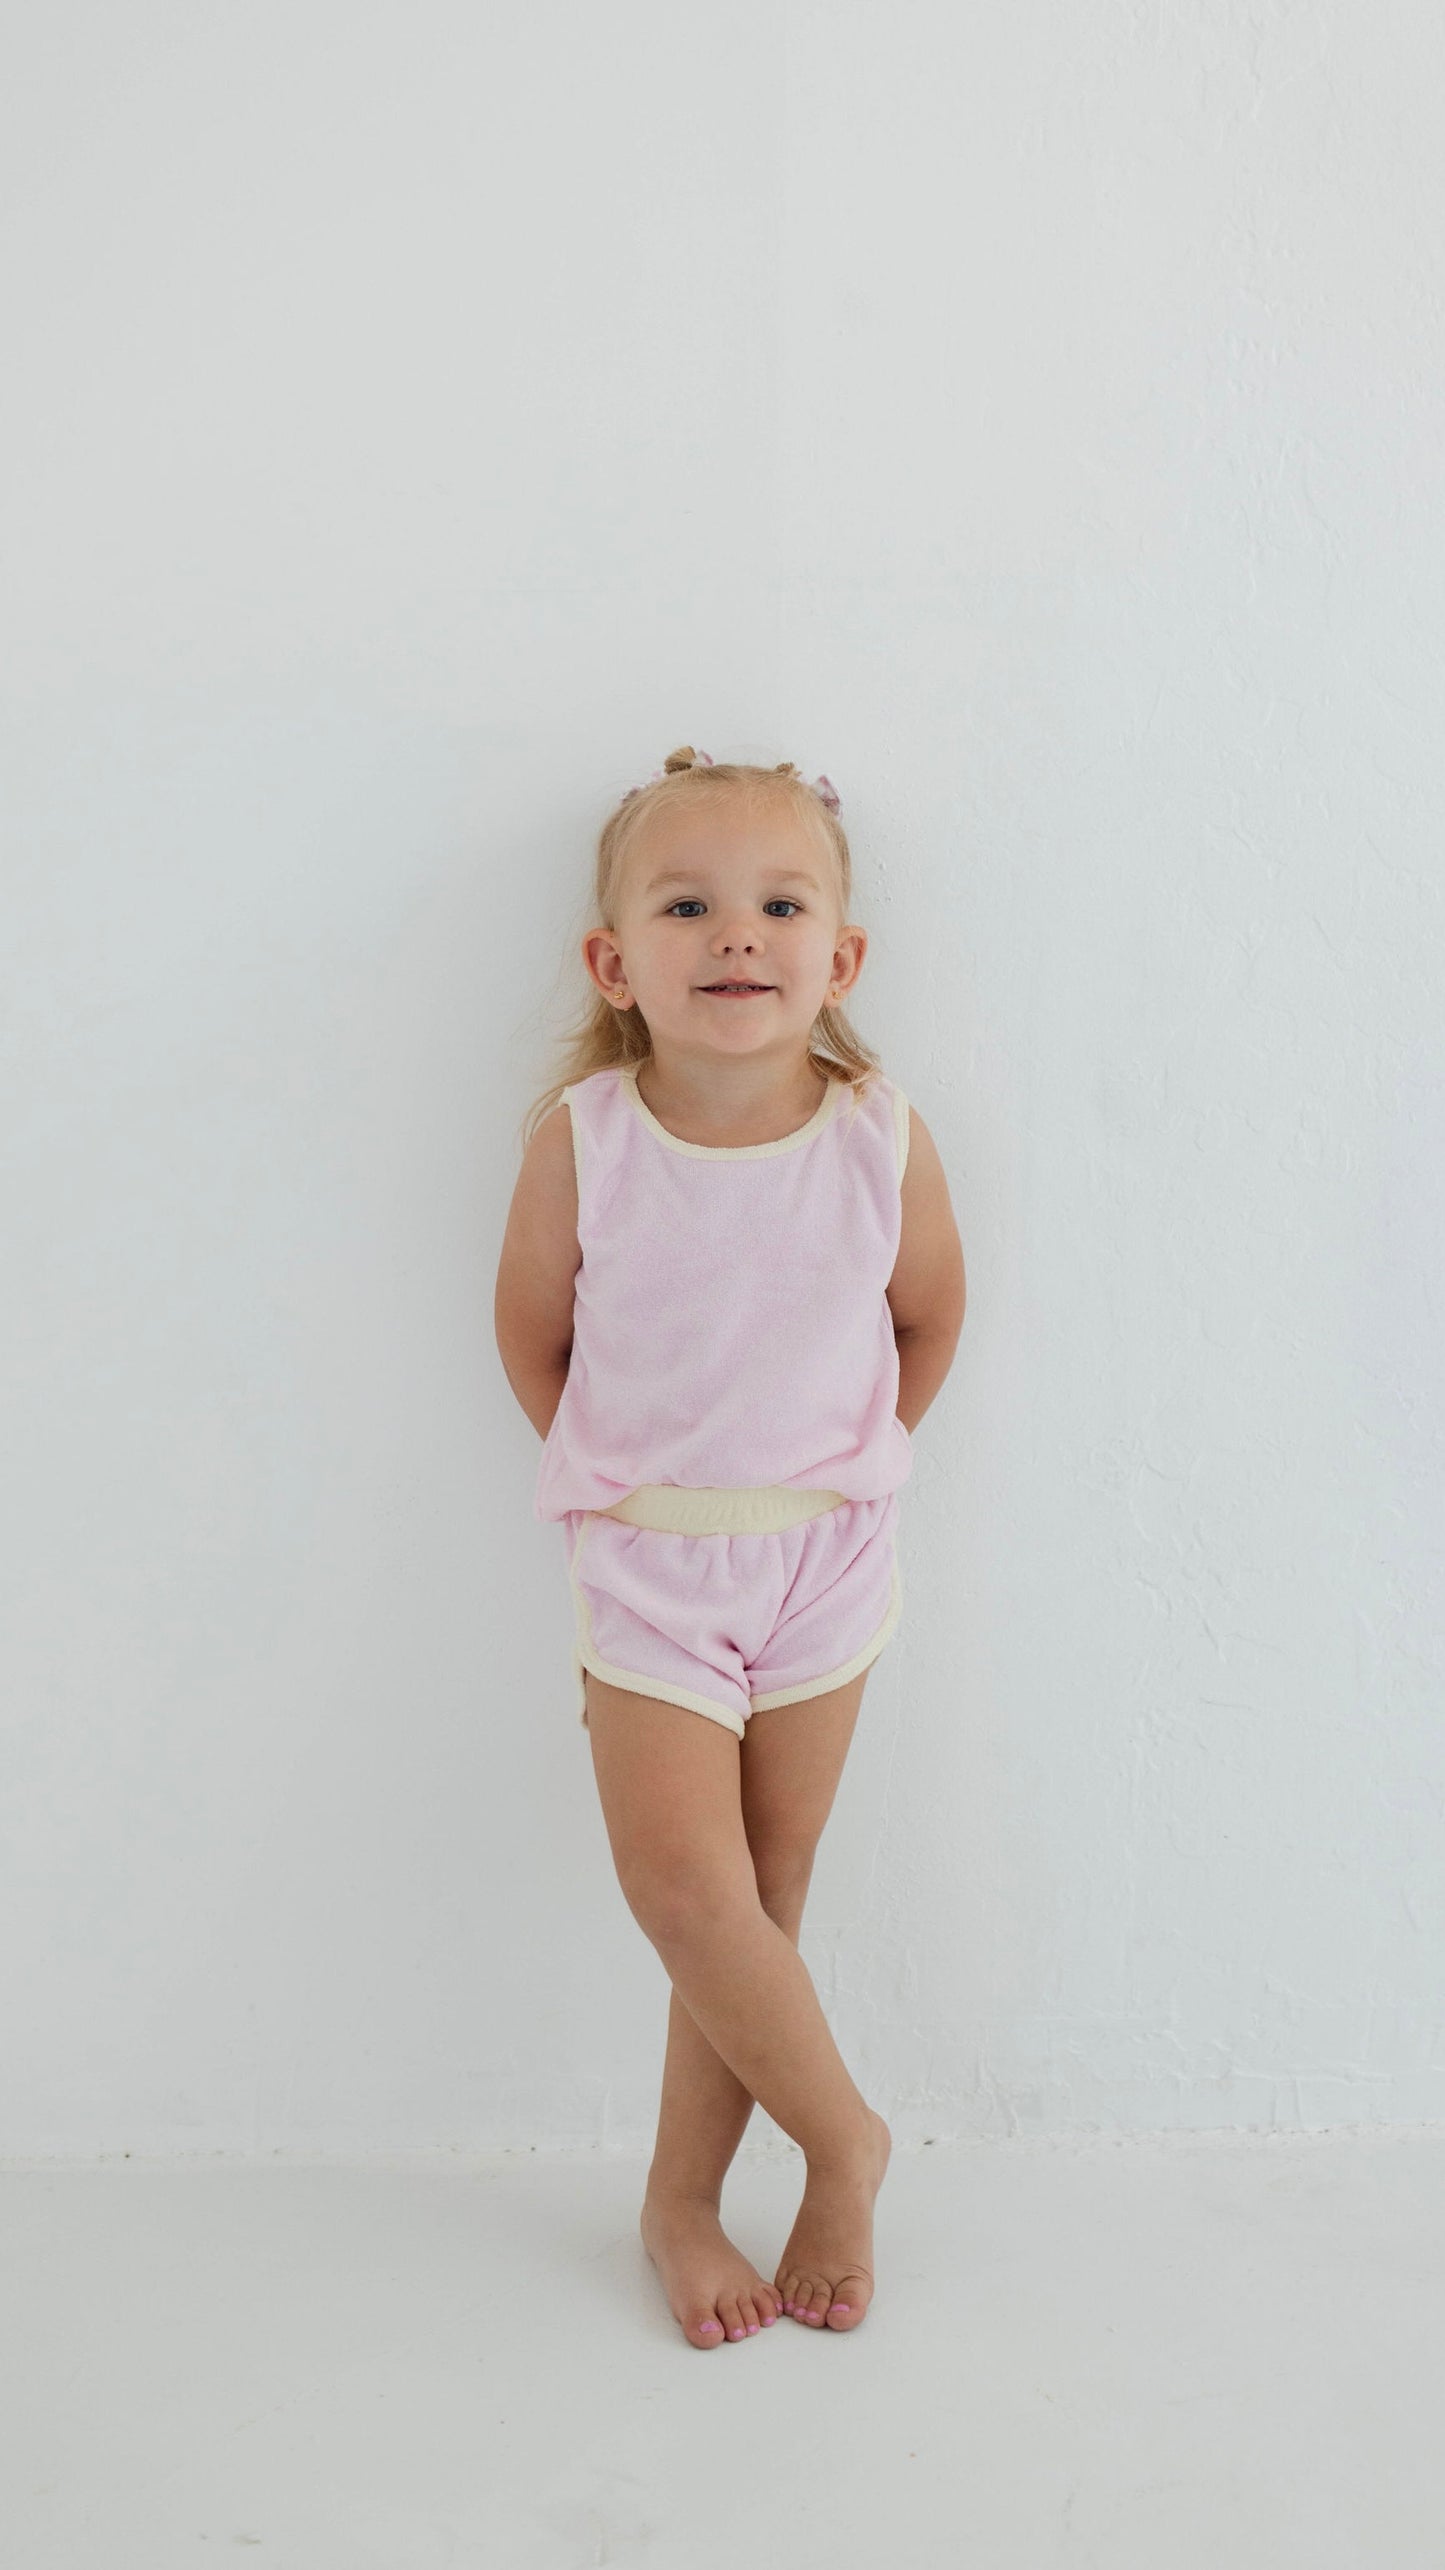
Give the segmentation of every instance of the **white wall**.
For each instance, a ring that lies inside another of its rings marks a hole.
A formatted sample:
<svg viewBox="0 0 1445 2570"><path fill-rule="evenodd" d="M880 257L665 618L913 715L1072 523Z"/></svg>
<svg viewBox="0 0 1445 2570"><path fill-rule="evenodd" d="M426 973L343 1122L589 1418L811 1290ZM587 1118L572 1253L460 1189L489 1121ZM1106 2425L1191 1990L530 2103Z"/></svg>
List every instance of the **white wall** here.
<svg viewBox="0 0 1445 2570"><path fill-rule="evenodd" d="M502 7L48 3L12 13L3 104L4 1365L5 2148L14 2153L646 2142L662 2055L666 1981L617 1890L571 1684L563 1543L531 1515L538 1446L496 1358L490 1300L521 1118L569 1010L594 828L675 743L826 769L840 786L872 948L856 1014L943 1149L969 1259L969 1319L905 1498L905 1622L872 1676L803 1936L847 2058L899 2136L1442 2118L1442 1972L1441 711L1440 16L1424 6L1243 6Z"/></svg>

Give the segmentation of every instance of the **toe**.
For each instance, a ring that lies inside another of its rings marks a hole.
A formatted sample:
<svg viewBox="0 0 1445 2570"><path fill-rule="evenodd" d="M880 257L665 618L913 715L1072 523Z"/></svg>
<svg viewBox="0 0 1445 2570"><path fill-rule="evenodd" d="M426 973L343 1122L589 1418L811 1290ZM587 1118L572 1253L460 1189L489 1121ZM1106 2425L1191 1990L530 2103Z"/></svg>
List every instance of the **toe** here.
<svg viewBox="0 0 1445 2570"><path fill-rule="evenodd" d="M833 2297L832 2285L825 2280L812 2282L807 2304L807 2316L809 2325L822 2325L827 2308Z"/></svg>
<svg viewBox="0 0 1445 2570"><path fill-rule="evenodd" d="M749 2291L738 2296L740 2317L745 2330L748 2335L758 2334L762 2328L761 2315L756 2307L753 2295Z"/></svg>
<svg viewBox="0 0 1445 2570"><path fill-rule="evenodd" d="M736 2295L719 2296L717 2306L718 2312L723 2322L728 2339L732 2342L746 2337L746 2330Z"/></svg>
<svg viewBox="0 0 1445 2570"><path fill-rule="evenodd" d="M824 2313L826 2325L841 2332L857 2325L864 2315L872 2292L871 2280L861 2271L850 2271L840 2279Z"/></svg>
<svg viewBox="0 0 1445 2570"><path fill-rule="evenodd" d="M716 2309L704 2308L683 2324L685 2335L695 2344L705 2347L720 2345L724 2342L725 2332Z"/></svg>

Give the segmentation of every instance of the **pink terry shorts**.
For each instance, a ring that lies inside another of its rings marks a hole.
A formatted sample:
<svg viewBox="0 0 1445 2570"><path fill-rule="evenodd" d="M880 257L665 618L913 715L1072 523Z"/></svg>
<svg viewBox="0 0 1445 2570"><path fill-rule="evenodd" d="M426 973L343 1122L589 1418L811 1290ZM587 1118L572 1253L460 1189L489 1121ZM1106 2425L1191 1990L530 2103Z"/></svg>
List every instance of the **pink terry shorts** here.
<svg viewBox="0 0 1445 2570"><path fill-rule="evenodd" d="M616 1505L672 1522L630 1523L612 1511L576 1510L564 1516L576 1628L573 1661L586 1725L585 1669L614 1685L696 1711L742 1736L752 1710L806 1700L842 1684L870 1664L893 1633L903 1604L896 1554L899 1492L859 1501L786 1489L706 1493L650 1485ZM682 1532L675 1521L711 1498L719 1515L744 1531ZM767 1524L811 1504L816 1511L797 1523Z"/></svg>

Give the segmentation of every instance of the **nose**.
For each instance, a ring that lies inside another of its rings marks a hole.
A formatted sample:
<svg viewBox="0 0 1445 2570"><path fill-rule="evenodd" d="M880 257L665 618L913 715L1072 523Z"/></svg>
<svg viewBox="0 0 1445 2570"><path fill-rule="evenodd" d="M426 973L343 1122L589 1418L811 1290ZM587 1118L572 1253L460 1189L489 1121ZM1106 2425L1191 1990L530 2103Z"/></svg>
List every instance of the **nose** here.
<svg viewBox="0 0 1445 2570"><path fill-rule="evenodd" d="M753 935L747 925L740 920L730 927L719 931L713 940L715 952L721 955L744 953L752 954L759 951L761 941Z"/></svg>

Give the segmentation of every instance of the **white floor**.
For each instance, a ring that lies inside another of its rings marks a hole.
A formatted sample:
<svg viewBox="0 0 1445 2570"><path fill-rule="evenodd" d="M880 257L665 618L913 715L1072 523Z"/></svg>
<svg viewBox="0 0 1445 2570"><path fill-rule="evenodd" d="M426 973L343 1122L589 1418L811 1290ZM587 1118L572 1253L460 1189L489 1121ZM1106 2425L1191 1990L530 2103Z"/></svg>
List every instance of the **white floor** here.
<svg viewBox="0 0 1445 2570"><path fill-rule="evenodd" d="M1445 2133L1416 2131L1295 2138L1223 2137L896 2150L878 2212L878 2299L855 2334L806 2332L787 2320L747 2341L694 2350L672 2322L637 2232L641 2162L520 2154L469 2162L13 2165L0 2171L4 2280L0 2555L9 2570L177 2570L254 2553L274 2570L714 2570L714 2565L1008 2570L1441 2570L1445 2560ZM792 2220L802 2162L741 2159L730 2177L723 2218L766 2274Z"/></svg>

